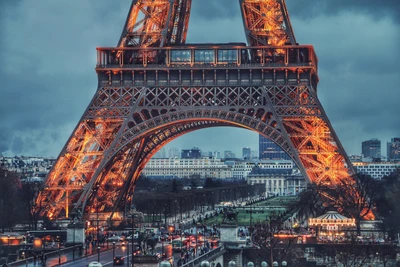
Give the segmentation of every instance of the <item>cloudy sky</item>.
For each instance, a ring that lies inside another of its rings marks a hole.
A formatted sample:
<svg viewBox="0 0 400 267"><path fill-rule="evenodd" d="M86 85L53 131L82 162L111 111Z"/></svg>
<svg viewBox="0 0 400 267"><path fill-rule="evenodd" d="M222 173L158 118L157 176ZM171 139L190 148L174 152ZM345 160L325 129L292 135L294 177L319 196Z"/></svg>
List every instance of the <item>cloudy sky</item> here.
<svg viewBox="0 0 400 267"><path fill-rule="evenodd" d="M0 155L26 155L57 156L89 103L98 86L94 69L96 62L95 46L116 46L131 0L0 0ZM297 40L301 44L313 44L319 57L320 82L318 89L319 97L341 141L349 154L360 154L361 142L373 138L382 139L382 150L386 152L386 142L393 137L400 137L400 67L400 0L286 0ZM238 0L194 0L187 42L224 42L245 41ZM232 150L239 155L242 147L249 146L257 150L258 135L245 130L230 128L213 128L186 135L169 145L180 148L200 147L203 151Z"/></svg>

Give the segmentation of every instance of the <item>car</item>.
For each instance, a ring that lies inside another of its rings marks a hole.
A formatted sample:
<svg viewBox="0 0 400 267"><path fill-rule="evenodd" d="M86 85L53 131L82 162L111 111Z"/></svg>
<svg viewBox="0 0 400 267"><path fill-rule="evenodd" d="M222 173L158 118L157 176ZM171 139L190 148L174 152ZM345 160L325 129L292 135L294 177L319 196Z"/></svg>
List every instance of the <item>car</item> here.
<svg viewBox="0 0 400 267"><path fill-rule="evenodd" d="M108 241L114 242L123 241L124 239L120 236L115 235L110 237L109 236Z"/></svg>
<svg viewBox="0 0 400 267"><path fill-rule="evenodd" d="M124 265L124 260L123 256L115 256L113 260L114 265Z"/></svg>
<svg viewBox="0 0 400 267"><path fill-rule="evenodd" d="M103 265L101 263L97 262L92 262L88 264L88 267L103 267Z"/></svg>

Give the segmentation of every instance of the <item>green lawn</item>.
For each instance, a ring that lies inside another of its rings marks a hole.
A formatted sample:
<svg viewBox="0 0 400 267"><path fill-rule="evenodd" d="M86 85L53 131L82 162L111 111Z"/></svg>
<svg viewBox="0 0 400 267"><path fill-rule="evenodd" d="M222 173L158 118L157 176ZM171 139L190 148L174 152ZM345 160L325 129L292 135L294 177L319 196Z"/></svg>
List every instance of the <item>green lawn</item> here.
<svg viewBox="0 0 400 267"><path fill-rule="evenodd" d="M299 198L290 196L291 197L286 196L284 197L276 197L268 200L253 204L253 206L276 206L287 207L297 202L298 199Z"/></svg>
<svg viewBox="0 0 400 267"><path fill-rule="evenodd" d="M243 226L250 226L250 215L252 218L252 222L255 223L263 222L267 220L267 216L270 216L271 213L275 215L278 214L283 213L286 209L297 201L297 197L277 197L275 198L258 203L251 205L258 208L264 207L266 208L262 210L263 214L258 209L257 211L253 210L251 214L249 210L246 210L242 208L235 209L235 211L239 212L238 217L238 225ZM223 215L219 215L211 218L205 221L206 225L220 224L222 221ZM271 207L278 207L278 208L271 210L268 209ZM250 208L247 205L246 208Z"/></svg>

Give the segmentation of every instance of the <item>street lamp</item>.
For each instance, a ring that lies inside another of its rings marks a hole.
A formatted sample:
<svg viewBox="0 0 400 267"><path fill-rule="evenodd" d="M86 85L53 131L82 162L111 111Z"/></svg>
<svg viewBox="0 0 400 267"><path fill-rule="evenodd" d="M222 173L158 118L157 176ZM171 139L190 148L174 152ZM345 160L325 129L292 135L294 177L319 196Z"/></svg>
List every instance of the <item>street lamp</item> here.
<svg viewBox="0 0 400 267"><path fill-rule="evenodd" d="M73 261L75 258L75 226L76 226L74 221L73 224Z"/></svg>
<svg viewBox="0 0 400 267"><path fill-rule="evenodd" d="M60 242L61 242L59 238L58 243L58 265L61 265L61 246Z"/></svg>
<svg viewBox="0 0 400 267"><path fill-rule="evenodd" d="M7 252L7 263L8 263L10 251L10 235L7 235L8 239L7 238L8 243Z"/></svg>
<svg viewBox="0 0 400 267"><path fill-rule="evenodd" d="M100 247L97 247L98 261L99 263L100 261Z"/></svg>
<svg viewBox="0 0 400 267"><path fill-rule="evenodd" d="M162 235L161 239L162 247L162 260L164 256L164 238Z"/></svg>
<svg viewBox="0 0 400 267"><path fill-rule="evenodd" d="M126 246L127 248L127 265L125 266L129 267L129 241Z"/></svg>
<svg viewBox="0 0 400 267"><path fill-rule="evenodd" d="M134 253L135 249L134 244L134 217L135 217L133 213L131 219L132 217L132 267L134 266ZM129 240L127 246L129 247Z"/></svg>
<svg viewBox="0 0 400 267"><path fill-rule="evenodd" d="M115 251L115 243L116 245L115 240L113 243L112 241L113 249L113 267L116 265L114 265Z"/></svg>

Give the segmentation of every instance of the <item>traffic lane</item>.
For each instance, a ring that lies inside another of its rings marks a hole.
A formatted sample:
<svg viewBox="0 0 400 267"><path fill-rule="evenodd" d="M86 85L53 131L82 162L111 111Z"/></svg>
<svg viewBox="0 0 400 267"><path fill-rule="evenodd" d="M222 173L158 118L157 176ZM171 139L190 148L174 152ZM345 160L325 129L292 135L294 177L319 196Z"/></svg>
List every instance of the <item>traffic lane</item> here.
<svg viewBox="0 0 400 267"><path fill-rule="evenodd" d="M80 267L87 266L90 262L97 261L98 261L98 254L96 253L97 254L90 255L86 257L78 259L78 260L66 262L67 263L62 263L62 266L73 267ZM112 264L113 258L113 249L101 252L100 253L100 261L104 266ZM127 251L126 247L120 246L116 246L115 251L115 255L118 256L126 255ZM52 263L48 261L47 266L57 266L58 264L58 258L57 262Z"/></svg>
<svg viewBox="0 0 400 267"><path fill-rule="evenodd" d="M124 260L124 264L126 264L127 258L127 252L128 250L126 246L116 246L114 254L112 250L105 251L100 253L100 262L105 266L112 266L113 260L113 255L117 256L121 256ZM94 254L87 257L77 260L61 264L62 266L71 267L80 267L87 266L91 262L98 260L98 254ZM156 253L162 254L163 248L165 253L167 258L172 257L172 244L157 244L156 249ZM58 258L57 261L52 264L49 261L47 266L58 266ZM131 244L130 242L129 251L129 261L131 261L131 252L132 254L131 248Z"/></svg>

